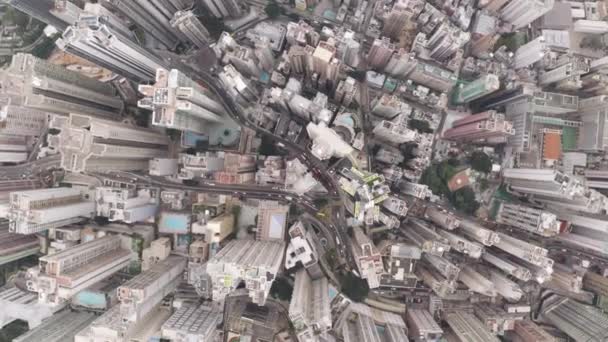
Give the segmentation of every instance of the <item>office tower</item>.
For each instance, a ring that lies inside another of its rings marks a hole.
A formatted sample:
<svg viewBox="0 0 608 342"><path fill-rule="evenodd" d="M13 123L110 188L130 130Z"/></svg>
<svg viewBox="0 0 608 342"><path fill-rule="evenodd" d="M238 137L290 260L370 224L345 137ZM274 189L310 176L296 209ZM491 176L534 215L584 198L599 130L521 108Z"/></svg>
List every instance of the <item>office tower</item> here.
<svg viewBox="0 0 608 342"><path fill-rule="evenodd" d="M437 230L437 233L443 237L447 240L452 250L455 250L471 258L477 259L481 256L484 251L484 247L480 244L475 242L470 241L463 237L459 235L443 230Z"/></svg>
<svg viewBox="0 0 608 342"><path fill-rule="evenodd" d="M493 245L501 250L532 264L538 266L552 266L546 263L552 264L552 260L546 258L548 253L546 249L502 233L498 233L499 237L499 241Z"/></svg>
<svg viewBox="0 0 608 342"><path fill-rule="evenodd" d="M167 158L155 158L150 160L149 165L149 174L155 176L169 176L176 175L179 169L178 164L179 159Z"/></svg>
<svg viewBox="0 0 608 342"><path fill-rule="evenodd" d="M346 142L332 129L331 129L324 124L316 124L311 122L305 127L309 136L313 141L311 148L311 152L313 155L321 160L325 160L334 157L343 158L349 156L354 150L354 148Z"/></svg>
<svg viewBox="0 0 608 342"><path fill-rule="evenodd" d="M512 25L515 30L523 27L531 23L535 20L547 13L553 8L554 0L512 0L500 10L500 18L504 21Z"/></svg>
<svg viewBox="0 0 608 342"><path fill-rule="evenodd" d="M517 69L526 67L531 65L541 60L544 56L549 50L545 42L545 38L543 36L539 36L539 37L519 47L515 52L513 66ZM521 1L519 0L514 0L514 2ZM529 0L522 0L527 1Z"/></svg>
<svg viewBox="0 0 608 342"><path fill-rule="evenodd" d="M498 144L506 142L508 137L514 134L513 126L512 122L506 120L505 115L492 110L472 115L456 120L452 123L452 128L447 129L444 133L442 138L446 140L450 140L461 143Z"/></svg>
<svg viewBox="0 0 608 342"><path fill-rule="evenodd" d="M586 152L594 153L606 150L608 146L608 116L607 112L608 104L608 95L601 95L581 100L580 103L580 109L578 115L583 124L579 131L577 148Z"/></svg>
<svg viewBox="0 0 608 342"><path fill-rule="evenodd" d="M524 281L528 281L532 279L532 274L529 269L508 259L506 256L502 255L494 254L490 252L486 251L482 256L483 260L501 270L507 274L512 276L520 280Z"/></svg>
<svg viewBox="0 0 608 342"><path fill-rule="evenodd" d="M493 282L488 279L469 265L467 265L462 267L458 276L458 280L467 286L469 290L486 296L493 297L497 296L497 291Z"/></svg>
<svg viewBox="0 0 608 342"><path fill-rule="evenodd" d="M560 233L565 222L558 220L555 214L545 211L527 206L514 204L510 203L502 202L499 209L496 220L500 223L505 224L530 232L543 236L548 237L554 236Z"/></svg>
<svg viewBox="0 0 608 342"><path fill-rule="evenodd" d="M503 177L512 190L523 195L526 195L546 205L564 209L578 210L590 213L598 213L605 212L608 205L608 199L603 195L594 190L588 189L583 180L576 177L567 175L555 170L547 169L505 169L503 172Z"/></svg>
<svg viewBox="0 0 608 342"><path fill-rule="evenodd" d="M377 98L372 101L371 105L372 113L378 116L388 119L393 119L402 113L408 116L412 109L405 103L401 101L399 97L394 95L384 94L382 96Z"/></svg>
<svg viewBox="0 0 608 342"><path fill-rule="evenodd" d="M184 154L179 154L179 163L181 166L179 173L178 178L183 179L192 179L198 177L206 178L206 177L224 169L224 154L222 153L204 152L206 153L197 153L196 155Z"/></svg>
<svg viewBox="0 0 608 342"><path fill-rule="evenodd" d="M407 78L413 81L438 91L445 92L449 91L456 82L458 77L450 71L440 68L436 66L419 61Z"/></svg>
<svg viewBox="0 0 608 342"><path fill-rule="evenodd" d="M218 327L222 322L223 316L223 312L214 308L201 304L197 306L196 304L188 304L180 307L162 326L162 338L174 341L212 341L219 338L219 332Z"/></svg>
<svg viewBox="0 0 608 342"><path fill-rule="evenodd" d="M79 312L68 310L64 310L43 321L41 325L14 339L13 342L37 342L41 341L50 342L73 341L76 334L82 329L90 324L95 319L96 315L91 312Z"/></svg>
<svg viewBox="0 0 608 342"><path fill-rule="evenodd" d="M344 342L376 342L385 341L389 342L408 341L407 334L407 327L401 316L397 314L372 308L362 303L356 303L344 298L339 304L334 316L334 326L333 330L343 338ZM332 305L339 299L338 297L332 301ZM385 327L383 329L375 329L379 326Z"/></svg>
<svg viewBox="0 0 608 342"><path fill-rule="evenodd" d="M98 26L94 23L88 23L84 17L78 22L65 30L61 39L57 40L57 46L67 52L82 58L136 82L147 81L154 81L157 69L166 67L162 60L138 45L109 26L105 24Z"/></svg>
<svg viewBox="0 0 608 342"><path fill-rule="evenodd" d="M96 210L97 216L107 217L111 221L122 221L130 224L143 221L155 216L158 206L158 199L155 197L154 190L148 189L142 189L138 190L133 188L129 189L123 188L101 187L97 187L95 199L96 203Z"/></svg>
<svg viewBox="0 0 608 342"><path fill-rule="evenodd" d="M426 253L421 257L424 261L433 267L445 278L446 278L448 282L454 282L458 277L459 271L460 273L460 268L448 260L442 257Z"/></svg>
<svg viewBox="0 0 608 342"><path fill-rule="evenodd" d="M391 57L395 51L395 45L391 43L390 39L386 37L381 38L383 39L375 39L371 46L367 56L367 60L370 68L382 70L386 67Z"/></svg>
<svg viewBox="0 0 608 342"><path fill-rule="evenodd" d="M393 39L398 39L407 22L419 14L424 6L422 2L415 0L396 0L394 3L392 8L386 16L383 22L383 28L382 33L383 35Z"/></svg>
<svg viewBox="0 0 608 342"><path fill-rule="evenodd" d="M608 317L599 309L592 306L583 304L572 299L554 295L546 300L540 316L546 321L553 325L576 341L602 341L608 339Z"/></svg>
<svg viewBox="0 0 608 342"><path fill-rule="evenodd" d="M425 217L435 224L444 229L453 230L459 227L460 223L460 219L451 212L448 211L436 206L428 206L425 212Z"/></svg>
<svg viewBox="0 0 608 342"><path fill-rule="evenodd" d="M158 69L156 73L156 83L152 85L143 84L139 85L139 91L145 97L138 101L138 107L153 110L152 125L207 134L215 136L213 132L221 129L220 125L230 120L220 115L225 111L221 104L210 98L209 92L177 69L170 70ZM216 139L210 139L217 143Z"/></svg>
<svg viewBox="0 0 608 342"><path fill-rule="evenodd" d="M380 276L380 288L387 289L401 289L416 288L418 280L414 272L417 261L421 259L422 250L414 245L403 243L399 243L389 240L384 240L379 243L378 248L383 255L383 259L385 267L385 273Z"/></svg>
<svg viewBox="0 0 608 342"><path fill-rule="evenodd" d="M56 228L70 224L82 221L93 216L95 209L95 204L92 200L88 191L82 188L50 188L46 189L13 192L10 196L10 207L9 211L10 227L10 231L19 234L31 234L52 228Z"/></svg>
<svg viewBox="0 0 608 342"><path fill-rule="evenodd" d="M460 230L468 237L476 241L481 243L486 246L492 246L499 242L500 240L498 233L486 229L479 224L475 222L468 219L462 219L460 225Z"/></svg>
<svg viewBox="0 0 608 342"><path fill-rule="evenodd" d="M406 312L406 321L408 328L408 336L415 341L435 341L440 339L443 333L443 331L430 312L424 309L408 309Z"/></svg>
<svg viewBox="0 0 608 342"><path fill-rule="evenodd" d="M0 77L2 85L1 93L10 99L10 105L21 106L42 111L66 115L73 112L111 118L119 116L123 109L123 102L110 83L104 83L51 63L28 54L18 53L13 56L10 66L0 73Z"/></svg>
<svg viewBox="0 0 608 342"><path fill-rule="evenodd" d="M54 14L57 4L57 0L8 0L7 3L18 10L46 24L54 26L59 31L64 30L68 25L73 24L70 22L66 22L64 18L59 17ZM74 6L76 5L70 4Z"/></svg>
<svg viewBox="0 0 608 342"><path fill-rule="evenodd" d="M456 310L445 315L445 320L455 334L461 341L474 342L499 342L500 340L493 334L489 331L487 327L472 314L461 310Z"/></svg>
<svg viewBox="0 0 608 342"><path fill-rule="evenodd" d="M202 4L215 16L218 18L231 17L237 17L243 14L239 4L238 0L201 0Z"/></svg>
<svg viewBox="0 0 608 342"><path fill-rule="evenodd" d="M38 293L39 302L52 305L62 305L77 293L127 266L135 256L132 252L121 247L121 237L116 235L100 238L79 244L56 253L39 258L39 272L30 285L28 281L28 288Z"/></svg>
<svg viewBox="0 0 608 342"><path fill-rule="evenodd" d="M455 103L460 104L465 104L484 96L492 93L500 88L500 81L498 76L491 74L487 74L467 84L464 84L456 88Z"/></svg>
<svg viewBox="0 0 608 342"><path fill-rule="evenodd" d="M289 229L289 237L290 237L285 256L285 268L290 269L294 267L299 263L303 265L306 269L310 269L317 264L318 258L315 241L315 236L305 228L301 221L296 221Z"/></svg>
<svg viewBox="0 0 608 342"><path fill-rule="evenodd" d="M179 30L182 34L186 36L191 43L195 45L200 49L204 49L208 46L212 39L209 33L196 16L191 9L187 11L177 11L171 21L171 26Z"/></svg>
<svg viewBox="0 0 608 342"><path fill-rule="evenodd" d="M56 148L61 154L61 165L64 169L74 172L116 170L143 170L148 168L150 159L158 157L164 157L167 153L168 138L165 134L145 128L140 128L117 122L99 119L82 115L72 114L68 117L62 117L56 116L52 119L50 127L61 131L56 135L48 135L49 146Z"/></svg>
<svg viewBox="0 0 608 342"><path fill-rule="evenodd" d="M186 267L186 259L178 256L169 256L168 258L154 265L148 270L144 271L138 275L121 285L117 290L117 295L123 319L130 322L135 322L139 321L149 313L154 307L158 303L168 294L174 290L182 280L182 274Z"/></svg>
<svg viewBox="0 0 608 342"><path fill-rule="evenodd" d="M557 338L551 335L539 325L530 320L516 320L514 324L514 332L519 339L523 342L558 342Z"/></svg>
<svg viewBox="0 0 608 342"><path fill-rule="evenodd" d="M400 48L391 56L387 64L384 69L384 71L392 76L397 77L405 77L413 70L417 63L417 61L414 56L414 55L409 53L406 49Z"/></svg>
<svg viewBox="0 0 608 342"><path fill-rule="evenodd" d="M206 273L210 278L210 284L194 285L209 291L214 301L223 301L227 294L234 290L240 284L244 282L249 295L254 303L261 306L265 303L273 282L281 268L282 260L282 256L285 250L285 243L277 241L232 240L206 263Z"/></svg>
<svg viewBox="0 0 608 342"><path fill-rule="evenodd" d="M289 205L282 205L276 201L264 201L259 201L258 210L258 217L256 231L256 240L267 240L284 241L286 236L286 231L287 214L289 211Z"/></svg>
<svg viewBox="0 0 608 342"><path fill-rule="evenodd" d="M349 76L346 79L339 82L334 95L334 100L339 103L348 108L354 101L359 102L359 88L358 84L356 80Z"/></svg>
<svg viewBox="0 0 608 342"><path fill-rule="evenodd" d="M583 288L586 290L591 291L600 296L608 297L608 277L603 276L592 271L587 271L583 278Z"/></svg>
<svg viewBox="0 0 608 342"><path fill-rule="evenodd" d="M397 144L401 144L414 141L419 140L419 135L416 131L390 121L382 120L374 127L373 131L374 135L379 139L390 143Z"/></svg>
<svg viewBox="0 0 608 342"><path fill-rule="evenodd" d="M375 288L379 287L379 282L380 274L383 273L384 269L382 261L382 257L375 245L363 231L360 227L353 227L353 238L351 241L351 249L361 278L367 281L369 288Z"/></svg>
<svg viewBox="0 0 608 342"><path fill-rule="evenodd" d="M295 328L298 338L302 340L313 339L314 335L324 334L331 329L332 323L332 316L330 310L330 300L328 294L328 279L324 277L317 279L312 279L305 269L301 269L295 275L294 286L291 300L289 306L289 318Z"/></svg>
<svg viewBox="0 0 608 342"><path fill-rule="evenodd" d="M403 230L405 235L413 242L425 252L433 255L442 256L444 252L449 252L450 248L447 239L446 239L433 230L429 224L416 218L409 218L407 228Z"/></svg>
<svg viewBox="0 0 608 342"><path fill-rule="evenodd" d="M185 36L178 30L171 26L170 22L174 14L178 10L183 8L176 9L173 3L178 4L174 2L153 0L155 1L133 0L103 0L110 4L121 13L135 23L151 36L170 49L174 49L181 41L185 41Z"/></svg>

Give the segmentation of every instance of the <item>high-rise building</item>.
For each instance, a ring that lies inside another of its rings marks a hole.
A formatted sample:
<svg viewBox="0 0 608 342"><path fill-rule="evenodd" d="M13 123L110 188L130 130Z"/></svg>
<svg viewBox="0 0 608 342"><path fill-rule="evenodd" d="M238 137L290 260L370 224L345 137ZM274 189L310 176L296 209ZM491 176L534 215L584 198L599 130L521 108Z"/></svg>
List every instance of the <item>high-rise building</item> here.
<svg viewBox="0 0 608 342"><path fill-rule="evenodd" d="M52 228L56 228L81 221L93 217L95 210L95 204L88 190L81 188L50 188L34 190L13 192L10 196L10 204L9 215L10 223L9 228L11 232L22 234L30 234L46 230Z"/></svg>
<svg viewBox="0 0 608 342"><path fill-rule="evenodd" d="M384 20L383 29L383 35L393 39L398 39L407 22L420 13L425 4L421 1L415 0L399 0L394 2L392 9L387 14Z"/></svg>
<svg viewBox="0 0 608 342"><path fill-rule="evenodd" d="M561 208L565 208L577 211L578 210L590 213L600 213L605 212L608 205L608 200L605 196L594 190L589 189L582 179L549 169L505 169L503 172L503 177L512 190L516 192L530 197L546 205Z"/></svg>
<svg viewBox="0 0 608 342"><path fill-rule="evenodd" d="M443 331L430 312L424 309L408 309L406 312L406 321L408 328L408 336L414 341L432 341L439 340L443 333Z"/></svg>
<svg viewBox="0 0 608 342"><path fill-rule="evenodd" d="M443 237L447 240L452 250L455 250L471 258L477 259L481 256L484 251L484 246L476 242L472 242L461 236L448 231L442 230L437 230L437 233Z"/></svg>
<svg viewBox="0 0 608 342"><path fill-rule="evenodd" d="M63 305L77 293L127 266L135 256L131 251L122 248L120 235L104 237L70 247L62 251L39 258L38 276L28 286L38 293L39 302L54 305Z"/></svg>
<svg viewBox="0 0 608 342"><path fill-rule="evenodd" d="M503 233L498 233L499 237L499 241L493 246L536 266L546 266L550 268L553 264L553 260L547 258L548 251L543 248Z"/></svg>
<svg viewBox="0 0 608 342"><path fill-rule="evenodd" d="M497 233L487 229L482 226L478 223L474 221L467 219L462 219L459 226L464 235L476 241L481 243L486 246L492 246L499 242L500 238Z"/></svg>
<svg viewBox="0 0 608 342"><path fill-rule="evenodd" d="M71 25L79 20L90 25L95 26L107 25L113 32L117 32L121 35L135 41L136 39L134 32L129 27L127 22L105 7L100 3L91 3L89 2L85 4L84 11L77 19L69 23Z"/></svg>
<svg viewBox="0 0 608 342"><path fill-rule="evenodd" d="M493 282L480 273L471 266L467 265L462 267L458 276L458 280L467 286L469 290L486 296L493 297L497 296L497 290Z"/></svg>
<svg viewBox="0 0 608 342"><path fill-rule="evenodd" d="M416 131L390 121L382 120L374 127L373 131L374 135L379 139L390 143L397 144L401 144L418 140L419 139L419 135Z"/></svg>
<svg viewBox="0 0 608 342"><path fill-rule="evenodd" d="M79 113L105 117L118 117L123 109L123 102L112 85L108 83L104 83L51 63L28 54L19 53L14 55L10 66L1 72L0 79L2 84L1 93L11 100L8 109L16 110L12 106L21 106L42 111L67 115L71 113ZM37 117L45 116L37 112ZM35 113L29 112L30 116Z"/></svg>
<svg viewBox="0 0 608 342"><path fill-rule="evenodd" d="M96 187L96 210L97 216L107 217L111 221L122 221L126 223L134 223L143 221L155 216L158 206L158 200L155 196L154 190L150 189L142 189L138 190L134 189L103 187Z"/></svg>
<svg viewBox="0 0 608 342"><path fill-rule="evenodd" d="M460 270L460 268L448 260L440 256L424 253L422 258L426 263L430 265L449 282L454 282L458 277Z"/></svg>
<svg viewBox="0 0 608 342"><path fill-rule="evenodd" d="M519 337L522 342L558 342L557 338L551 335L539 325L530 320L516 320L514 324L514 330L515 334Z"/></svg>
<svg viewBox="0 0 608 342"><path fill-rule="evenodd" d="M332 318L330 310L330 301L328 293L328 279L324 277L317 279L312 279L304 268L296 272L292 297L289 306L289 318L293 325L300 340L312 340L315 335L321 335L326 333L332 327Z"/></svg>
<svg viewBox="0 0 608 342"><path fill-rule="evenodd" d="M440 227L449 230L453 230L459 227L460 223L460 219L451 212L448 211L436 206L428 206L425 212L425 217Z"/></svg>
<svg viewBox="0 0 608 342"><path fill-rule="evenodd" d="M532 279L532 274L529 269L510 260L506 256L494 254L486 251L482 256L482 259L486 262L505 272L505 273L523 281L528 281Z"/></svg>
<svg viewBox="0 0 608 342"><path fill-rule="evenodd" d="M582 126L579 131L578 138L578 149L588 152L599 152L608 149L608 95L601 95L581 100L580 103L580 109L578 112L578 117L582 122Z"/></svg>
<svg viewBox="0 0 608 342"><path fill-rule="evenodd" d="M493 334L489 331L487 327L472 314L461 310L456 310L445 315L445 320L455 334L461 341L474 342L499 342L500 340Z"/></svg>
<svg viewBox="0 0 608 342"><path fill-rule="evenodd" d="M576 301L570 298L566 298L555 295L546 300L544 308L542 311L541 316L544 320L555 326L576 341L600 341L608 339L608 317L599 309Z"/></svg>
<svg viewBox="0 0 608 342"><path fill-rule="evenodd" d="M99 25L86 22L84 18L64 31L62 38L57 41L57 46L68 53L78 56L136 82L155 80L156 71L161 68L166 68L165 62L107 25ZM131 1L124 1L124 3L131 3Z"/></svg>
<svg viewBox="0 0 608 342"><path fill-rule="evenodd" d="M500 10L500 18L504 21L512 25L514 29L519 29L531 23L535 20L547 13L553 8L554 0L512 0Z"/></svg>
<svg viewBox="0 0 608 342"><path fill-rule="evenodd" d="M608 297L608 277L603 276L592 271L587 271L583 278L583 289L591 291L600 296Z"/></svg>
<svg viewBox="0 0 608 342"><path fill-rule="evenodd" d="M189 41L200 49L206 48L212 40L210 34L193 12L191 9L187 11L177 11L171 21L172 27L177 28L181 33L187 37Z"/></svg>
<svg viewBox="0 0 608 342"><path fill-rule="evenodd" d="M451 89L457 80L457 76L452 72L427 63L419 62L408 76L409 79L435 90L446 92Z"/></svg>
<svg viewBox="0 0 608 342"><path fill-rule="evenodd" d="M11 105L7 105L0 108L0 135L23 136L39 136L43 134L44 127L48 124L49 113L37 109Z"/></svg>
<svg viewBox="0 0 608 342"><path fill-rule="evenodd" d="M489 278L494 285L498 294L499 294L508 301L515 303L519 301L523 295L523 291L519 285L515 282L511 280L505 275L501 272L495 269L488 270Z"/></svg>
<svg viewBox="0 0 608 342"><path fill-rule="evenodd" d="M410 240L419 247L420 247L423 252L438 256L442 256L444 252L448 252L450 248L448 240L440 235L426 222L418 219L410 218L408 221L408 225L404 232L408 238Z"/></svg>
<svg viewBox="0 0 608 342"><path fill-rule="evenodd" d="M64 169L74 172L113 170L141 170L148 169L150 159L166 156L169 139L165 134L145 128L140 128L117 122L98 119L84 115L72 114L68 117L54 116L49 127L59 130L59 135L49 135L48 139L49 145L57 149L61 155L61 165Z"/></svg>
<svg viewBox="0 0 608 342"><path fill-rule="evenodd" d="M239 0L202 0L202 2L205 6L212 14L218 18L231 17L237 17L241 15L242 11L239 5Z"/></svg>
<svg viewBox="0 0 608 342"><path fill-rule="evenodd" d="M513 64L516 69L523 68L531 65L541 60L544 56L549 50L549 49L545 42L545 38L543 36L539 36L539 37L519 47L516 51L514 56L514 60ZM530 0L515 0L512 2L528 1Z"/></svg>
<svg viewBox="0 0 608 342"><path fill-rule="evenodd" d="M454 121L451 128L446 130L443 135L443 139L464 143L498 144L507 142L507 137L514 134L513 126L512 122L506 120L505 115L492 110L472 115Z"/></svg>
<svg viewBox="0 0 608 342"><path fill-rule="evenodd" d="M392 76L397 77L405 77L416 67L417 61L414 56L414 55L409 53L406 49L401 48L392 55L384 69L384 71Z"/></svg>
<svg viewBox="0 0 608 342"><path fill-rule="evenodd" d="M175 48L180 42L185 40L185 36L178 30L171 26L170 22L176 12L182 8L175 8L181 1L176 2L159 0L152 1L134 0L103 0L111 5L150 35L167 47L171 49Z"/></svg>
<svg viewBox="0 0 608 342"><path fill-rule="evenodd" d="M379 287L379 281L380 275L384 270L382 262L382 257L372 241L369 238L359 227L353 227L353 237L351 247L361 278L367 281L369 288L375 288Z"/></svg>
<svg viewBox="0 0 608 342"><path fill-rule="evenodd" d="M457 104L462 104L467 103L479 98L487 95L493 92L498 90L500 86L500 82L498 76L491 74L487 74L465 85L458 87L456 92L455 99Z"/></svg>
<svg viewBox="0 0 608 342"><path fill-rule="evenodd" d="M356 303L340 295L332 300L332 308L337 307L332 312L334 319L334 325L333 329L341 336L345 342L376 342L385 341L389 342L408 341L406 324L401 316L397 314L372 308L362 303ZM384 327L384 329L377 329L378 325Z"/></svg>
<svg viewBox="0 0 608 342"><path fill-rule="evenodd" d="M547 237L555 236L561 232L562 227L565 223L557 219L555 214L528 206L502 202L499 209L496 220L500 223L505 224L530 232Z"/></svg>
<svg viewBox="0 0 608 342"><path fill-rule="evenodd" d="M212 341L218 339L220 335L218 327L222 322L223 316L223 312L214 308L202 304L200 305L191 304L181 306L162 326L162 337L174 341Z"/></svg>
<svg viewBox="0 0 608 342"><path fill-rule="evenodd" d="M401 114L409 115L411 108L398 97L394 95L385 94L373 100L371 104L372 113L387 119L392 119Z"/></svg>
<svg viewBox="0 0 608 342"><path fill-rule="evenodd" d="M208 91L203 88L176 68L171 70L160 69L156 70L156 83L153 85L141 84L138 91L146 97L138 101L138 107L153 110L152 125L213 135L213 131L220 129L219 125L224 122L229 121L220 114L224 112L222 105L210 98Z"/></svg>
<svg viewBox="0 0 608 342"><path fill-rule="evenodd" d="M395 45L391 43L390 39L386 37L381 38L383 39L375 39L371 46L367 56L367 60L370 67L374 69L384 69L387 65L392 56L395 51Z"/></svg>
<svg viewBox="0 0 608 342"><path fill-rule="evenodd" d="M204 272L211 278L207 281L201 282L197 287L204 288L204 292L212 297L214 301L223 301L227 294L234 290L243 282L253 302L261 306L265 303L271 287L282 266L282 258L276 257L283 255L286 243L278 241L232 240L207 262Z"/></svg>

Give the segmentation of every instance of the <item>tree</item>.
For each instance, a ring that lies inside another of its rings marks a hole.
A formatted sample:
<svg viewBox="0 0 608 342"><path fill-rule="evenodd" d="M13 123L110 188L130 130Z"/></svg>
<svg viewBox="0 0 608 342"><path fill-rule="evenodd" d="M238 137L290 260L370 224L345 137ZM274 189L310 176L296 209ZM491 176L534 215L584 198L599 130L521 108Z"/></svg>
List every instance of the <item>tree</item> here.
<svg viewBox="0 0 608 342"><path fill-rule="evenodd" d="M490 158L486 153L480 151L476 151L472 153L469 161L473 170L484 173L489 173L492 168L492 162Z"/></svg>
<svg viewBox="0 0 608 342"><path fill-rule="evenodd" d="M410 129L414 129L422 133L433 133L433 131L430 127L430 125L428 121L416 119L412 119L408 122L408 126Z"/></svg>
<svg viewBox="0 0 608 342"><path fill-rule="evenodd" d="M270 290L271 297L282 299L280 300L290 301L292 297L293 291L293 286L284 278L276 278L273 283Z"/></svg>
<svg viewBox="0 0 608 342"><path fill-rule="evenodd" d="M366 281L360 278L349 272L340 276L340 280L342 287L342 292L347 296L354 301L359 302L363 301L368 295L369 291L369 287Z"/></svg>
<svg viewBox="0 0 608 342"><path fill-rule="evenodd" d="M464 187L454 192L449 196L450 202L455 208L464 212L470 215L472 215L476 212L480 205L476 200L474 191L469 187Z"/></svg>
<svg viewBox="0 0 608 342"><path fill-rule="evenodd" d="M265 6L265 11L269 18L272 19L276 18L281 15L281 7L274 1L270 1L266 7Z"/></svg>

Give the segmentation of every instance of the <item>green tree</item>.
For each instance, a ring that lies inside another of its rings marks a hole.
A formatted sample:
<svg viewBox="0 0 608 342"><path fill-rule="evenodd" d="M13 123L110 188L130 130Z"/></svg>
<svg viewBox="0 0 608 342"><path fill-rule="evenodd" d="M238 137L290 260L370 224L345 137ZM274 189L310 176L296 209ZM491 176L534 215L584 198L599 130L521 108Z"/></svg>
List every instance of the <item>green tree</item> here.
<svg viewBox="0 0 608 342"><path fill-rule="evenodd" d="M476 212L480 205L476 200L474 191L469 187L464 187L452 193L449 198L451 203L455 208L464 212L470 215L472 215Z"/></svg>
<svg viewBox="0 0 608 342"><path fill-rule="evenodd" d="M366 281L360 278L349 272L340 276L340 280L342 287L342 292L347 296L354 301L359 302L363 301L368 295L369 291L369 287Z"/></svg>
<svg viewBox="0 0 608 342"><path fill-rule="evenodd" d="M422 133L433 133L433 131L430 127L430 125L428 121L416 119L412 119L408 122L408 126L410 129L414 129Z"/></svg>
<svg viewBox="0 0 608 342"><path fill-rule="evenodd" d="M276 18L281 15L281 8L275 1L271 1L267 4L265 8L265 12L268 16L268 17L272 19Z"/></svg>
<svg viewBox="0 0 608 342"><path fill-rule="evenodd" d="M291 300L293 292L293 286L286 279L281 277L276 279L271 286L270 293L273 298L278 298L282 300L289 301Z"/></svg>
<svg viewBox="0 0 608 342"><path fill-rule="evenodd" d="M472 169L480 172L487 173L491 172L492 166L492 161L489 156L485 153L480 151L476 151L472 153L469 161Z"/></svg>

